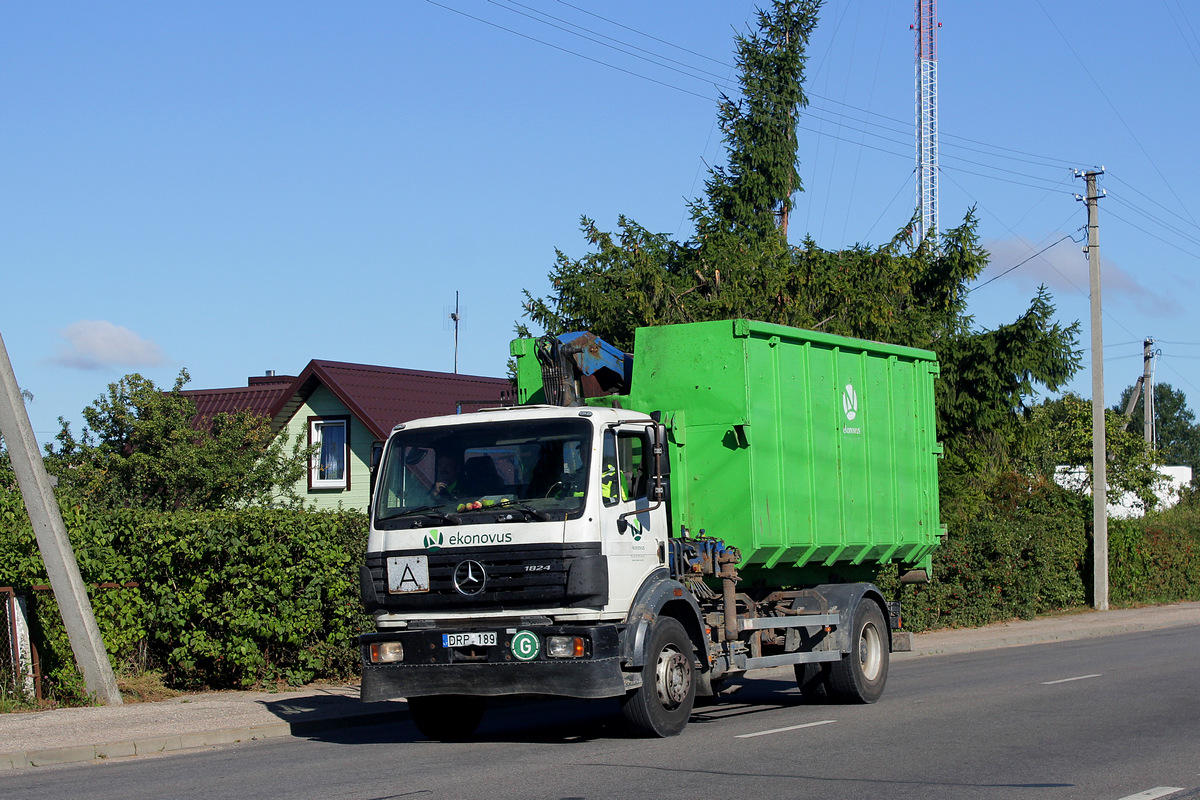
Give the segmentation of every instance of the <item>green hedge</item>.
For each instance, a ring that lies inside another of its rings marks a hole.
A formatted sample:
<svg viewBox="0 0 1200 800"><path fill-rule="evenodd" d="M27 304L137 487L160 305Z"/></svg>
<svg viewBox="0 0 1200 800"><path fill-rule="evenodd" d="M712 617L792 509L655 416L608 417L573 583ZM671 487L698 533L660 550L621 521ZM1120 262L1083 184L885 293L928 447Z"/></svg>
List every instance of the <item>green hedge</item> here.
<svg viewBox="0 0 1200 800"><path fill-rule="evenodd" d="M1200 600L1200 514L1200 508L1189 505L1147 515L1143 519L1109 522L1110 581L1110 602L1117 605L1172 602L1186 600Z"/></svg>
<svg viewBox="0 0 1200 800"><path fill-rule="evenodd" d="M1007 475L971 515L947 520L948 534L933 558L933 577L929 584L900 586L896 568L883 569L876 580L888 596L902 601L905 629L918 632L941 627L971 627L1069 609L1083 609L1092 604L1093 560L1090 502L1052 486ZM1121 606L1200 599L1200 506L1187 502L1167 511L1153 512L1137 520L1109 520L1109 604Z"/></svg>
<svg viewBox="0 0 1200 800"><path fill-rule="evenodd" d="M148 667L161 670L174 687L241 687L281 681L297 684L319 678L349 678L359 669L354 637L370 625L358 598L357 572L365 548L366 518L360 513L249 509L233 512L185 512L91 511L75 506L63 512L85 584L137 582L137 588L90 589L99 625L114 665L135 673ZM916 631L948 626L974 626L1089 605L1092 566L1089 510L1077 498L1055 487L1008 476L973 513L947 520L948 536L934 556L934 578L929 584L900 586L896 568L884 568L877 581L887 594L903 601L905 629ZM1110 600L1115 606L1200 599L1200 505L1190 503L1137 520L1109 522ZM0 489L0 584L28 588L48 581L18 494ZM34 592L31 607L48 692L64 702L83 698L83 691L51 593Z"/></svg>
<svg viewBox="0 0 1200 800"><path fill-rule="evenodd" d="M366 517L360 513L246 509L237 511L160 513L128 510L98 511L74 507L62 511L85 584L137 582L137 588L89 589L99 626L115 666L161 669L172 686L226 688L282 681L297 684L319 678L345 678L357 672L355 637L369 624L358 597L358 567L365 549ZM48 583L32 531L16 492L0 492L0 584L26 588ZM49 691L65 701L80 694L80 683L51 593L32 592L32 604L43 675Z"/></svg>
<svg viewBox="0 0 1200 800"><path fill-rule="evenodd" d="M885 571L879 578L880 587L902 601L905 629L919 631L940 627L978 626L1015 618L1029 619L1038 614L1082 605L1086 600L1081 570L1088 541L1081 521L1067 516L1025 512L1006 517L993 516L968 520L953 528L934 556L932 581L927 584L900 586L894 569Z"/></svg>

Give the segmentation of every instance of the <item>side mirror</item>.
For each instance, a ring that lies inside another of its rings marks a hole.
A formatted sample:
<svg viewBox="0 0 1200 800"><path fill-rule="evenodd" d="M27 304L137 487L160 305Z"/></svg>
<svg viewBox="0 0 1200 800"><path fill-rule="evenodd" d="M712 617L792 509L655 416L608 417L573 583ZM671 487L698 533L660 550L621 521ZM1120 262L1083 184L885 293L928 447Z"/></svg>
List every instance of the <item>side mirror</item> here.
<svg viewBox="0 0 1200 800"><path fill-rule="evenodd" d="M653 444L656 472L663 477L668 477L670 473L670 464L667 453L668 430L666 426L660 423L655 423L654 428Z"/></svg>
<svg viewBox="0 0 1200 800"><path fill-rule="evenodd" d="M370 478L369 487L368 513L371 514L373 510L372 506L374 497L378 468L381 462L384 449L384 442L380 441L374 441L371 448L369 474Z"/></svg>

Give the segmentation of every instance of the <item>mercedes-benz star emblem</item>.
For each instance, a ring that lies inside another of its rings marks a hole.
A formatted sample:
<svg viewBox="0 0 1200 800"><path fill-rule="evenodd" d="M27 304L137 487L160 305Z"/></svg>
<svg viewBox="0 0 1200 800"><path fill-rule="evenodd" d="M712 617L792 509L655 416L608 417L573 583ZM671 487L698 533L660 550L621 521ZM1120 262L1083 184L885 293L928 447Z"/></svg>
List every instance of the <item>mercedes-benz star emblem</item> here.
<svg viewBox="0 0 1200 800"><path fill-rule="evenodd" d="M453 582L456 589L461 595L472 596L480 594L484 589L487 578L485 569L480 562L473 560L464 560L456 566L453 576Z"/></svg>

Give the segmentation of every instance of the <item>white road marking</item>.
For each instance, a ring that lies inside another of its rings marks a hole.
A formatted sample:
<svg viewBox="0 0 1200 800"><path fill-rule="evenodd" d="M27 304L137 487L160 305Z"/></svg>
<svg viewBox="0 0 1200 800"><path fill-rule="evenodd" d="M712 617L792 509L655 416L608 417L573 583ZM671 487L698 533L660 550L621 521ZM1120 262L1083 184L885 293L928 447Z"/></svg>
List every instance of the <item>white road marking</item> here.
<svg viewBox="0 0 1200 800"><path fill-rule="evenodd" d="M1174 794L1183 791L1183 788L1173 787L1157 787L1122 798L1119 800L1154 800Z"/></svg>
<svg viewBox="0 0 1200 800"><path fill-rule="evenodd" d="M1045 682L1041 685L1051 685L1087 679L1102 677L1102 674L1089 674L1080 676Z"/></svg>
<svg viewBox="0 0 1200 800"><path fill-rule="evenodd" d="M734 738L749 738L766 735L791 731L806 728L836 723L836 720L824 720L815 722L774 729L752 733L739 735Z"/></svg>

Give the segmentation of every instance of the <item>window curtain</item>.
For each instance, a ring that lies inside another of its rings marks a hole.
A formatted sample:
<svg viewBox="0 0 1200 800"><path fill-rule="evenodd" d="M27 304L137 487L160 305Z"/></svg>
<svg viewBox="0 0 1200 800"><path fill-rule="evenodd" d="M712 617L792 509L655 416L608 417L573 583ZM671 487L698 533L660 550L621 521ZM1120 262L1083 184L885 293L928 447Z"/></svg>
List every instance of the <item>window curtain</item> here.
<svg viewBox="0 0 1200 800"><path fill-rule="evenodd" d="M321 446L319 476L319 480L340 480L344 479L346 432L344 423L324 423L319 426Z"/></svg>

